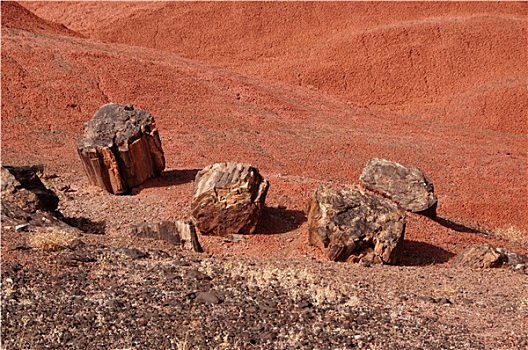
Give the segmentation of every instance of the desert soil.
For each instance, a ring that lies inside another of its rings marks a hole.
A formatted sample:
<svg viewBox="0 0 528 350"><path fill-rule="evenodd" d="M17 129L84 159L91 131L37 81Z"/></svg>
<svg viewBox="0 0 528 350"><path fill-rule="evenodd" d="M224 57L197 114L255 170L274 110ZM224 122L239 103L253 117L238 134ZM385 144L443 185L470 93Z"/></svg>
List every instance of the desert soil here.
<svg viewBox="0 0 528 350"><path fill-rule="evenodd" d="M525 274L504 269L480 270L452 267L451 260L469 245L487 243L528 254L527 117L527 3L348 3L225 2L203 3L172 2L2 2L2 131L2 165L45 164L44 183L58 194L63 215L84 221L83 246L52 253L24 248L29 234L2 227L2 346L6 349L74 348L79 349L245 349L249 348L276 349L520 349L528 347L528 280ZM399 266L368 266L328 262L320 251L309 245L305 211L307 199L320 184L354 188L367 158L384 158L422 169L433 182L439 200L437 221L413 214L408 214L403 259ZM185 252L167 243L131 237L129 227L136 223L189 218L193 177L203 166L224 160L254 164L271 183L258 233L231 243L220 237L199 236L206 253ZM89 185L75 148L85 124L103 103L129 103L152 112L157 122L167 163L166 172L135 189L132 195L115 196Z"/></svg>

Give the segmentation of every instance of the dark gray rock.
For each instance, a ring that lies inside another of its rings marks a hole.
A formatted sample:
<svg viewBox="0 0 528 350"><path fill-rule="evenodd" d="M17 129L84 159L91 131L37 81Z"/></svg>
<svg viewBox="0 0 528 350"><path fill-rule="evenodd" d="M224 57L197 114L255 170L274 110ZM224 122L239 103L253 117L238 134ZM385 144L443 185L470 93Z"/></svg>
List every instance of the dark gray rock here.
<svg viewBox="0 0 528 350"><path fill-rule="evenodd" d="M382 159L373 158L369 159L360 177L360 182L367 188L393 200L405 209L409 211L423 214L434 218L436 214L437 198L434 193L434 188L433 184L419 168L415 167L408 168L398 163Z"/></svg>
<svg viewBox="0 0 528 350"><path fill-rule="evenodd" d="M310 242L319 247L328 254L329 259L333 261L341 261L350 260L356 262L363 261L389 263L396 262L397 251L403 241L405 226L405 212L394 203L382 197L357 190L336 190L321 185L315 192L308 204L308 223Z"/></svg>
<svg viewBox="0 0 528 350"><path fill-rule="evenodd" d="M124 193L148 179L159 175L164 170L165 160L157 128L153 117L148 111L137 109L130 105L124 105L112 103L102 106L90 121L85 124L84 137L77 143L77 149L90 182L105 189L111 193L118 194Z"/></svg>
<svg viewBox="0 0 528 350"><path fill-rule="evenodd" d="M1 213L1 221L3 229L12 229L16 231L34 231L43 228L53 228L78 234L78 230L61 221L62 215L57 211L59 200L58 196L44 185L39 177L43 175L44 167L39 164L38 165L22 166L0 166L1 200L2 198Z"/></svg>
<svg viewBox="0 0 528 350"><path fill-rule="evenodd" d="M8 201L12 202L22 209L28 212L34 212L37 210L48 212L53 212L58 208L59 199L57 195L43 184L39 176L43 174L43 165L39 164L38 165L22 166L18 167L12 166L1 166L0 178L2 201Z"/></svg>
<svg viewBox="0 0 528 350"><path fill-rule="evenodd" d="M218 163L206 167L197 174L193 187L192 204L192 215L194 223L201 233L206 235L210 234L224 236L231 234L249 234L254 233L264 205L269 184L254 166L238 163Z"/></svg>

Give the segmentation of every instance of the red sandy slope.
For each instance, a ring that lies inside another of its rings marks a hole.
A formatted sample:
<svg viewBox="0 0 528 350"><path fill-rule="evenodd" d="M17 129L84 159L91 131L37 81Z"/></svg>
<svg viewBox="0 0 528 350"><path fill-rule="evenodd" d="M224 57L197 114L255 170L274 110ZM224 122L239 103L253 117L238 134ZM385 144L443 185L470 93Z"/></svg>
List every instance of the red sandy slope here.
<svg viewBox="0 0 528 350"><path fill-rule="evenodd" d="M75 3L71 4L31 3L26 5L43 17L59 21L91 37L107 41L160 49L229 68L236 71L318 89L364 105L376 105L399 111L402 118L418 118L520 134L528 133L526 113L528 107L527 80L527 23L528 3L377 3L361 2L343 3L225 2L205 3L165 2L161 3L133 3L129 6L113 3Z"/></svg>
<svg viewBox="0 0 528 350"><path fill-rule="evenodd" d="M495 231L511 228L527 237L526 135L513 130L500 132L484 129L486 119L474 120L471 108L450 106L466 117L447 123L433 113L416 116L406 111L406 117L379 106L366 107L343 98L344 90L334 96L309 88L258 77L255 58L239 71L255 72L255 76L238 74L227 68L215 68L208 64L182 58L172 50L108 43L37 30L35 22L32 27L2 27L2 155L4 163L44 162L51 171L63 172L81 186L88 186L76 153L75 143L81 136L83 125L104 102L131 103L152 112L158 123L169 169L198 169L217 161L236 160L254 164L272 182L267 205L280 205L292 210L303 210L307 199L317 185L330 181L339 186L356 183L362 168L369 157L381 157L422 168L434 182L439 198L439 215L454 222ZM409 240L425 242L456 253L471 243L487 241L523 251L526 247L443 226L427 219L411 215L406 236ZM522 95L516 79L508 80L507 75L513 75L513 62L497 63L498 84L488 84L493 72L478 80L477 75L463 83L451 101L471 101L478 106L478 95L497 99L493 112L507 125L510 117L500 106L503 101L495 96L494 91L501 91L506 96ZM146 188L139 195L145 198L165 198L173 207L163 209L162 219L187 214L189 197L181 196L181 190L190 191L189 184L175 190L159 187ZM98 32L88 25L99 23L96 3L87 3L95 12L81 12L82 4L44 3L38 10L78 9L70 16L89 16L78 30L84 35ZM250 240L249 254L273 255L274 249L283 249L285 243L276 235L264 235ZM157 3L160 10L168 6L212 14L212 10L203 5ZM402 99L402 108L433 110L439 106ZM439 101L450 96L448 87L437 85L443 92L426 95ZM235 50L232 54L240 63L252 55L243 49L238 57ZM295 236L306 237L306 224L292 230ZM448 43L456 30L442 29ZM270 233L281 232L280 222L267 229ZM148 18L153 12L144 7L139 18ZM243 7L266 7L264 3L243 3ZM2 2L2 13L17 9ZM445 47L453 58L457 56L454 45ZM26 16L22 23L30 23L31 14ZM258 74L265 75L265 63ZM424 49L435 50L422 42ZM313 26L311 17L303 18ZM304 48L292 46L299 53ZM298 5L280 4L285 8ZM433 67L425 62L420 67ZM277 74L270 71L268 79ZM382 55L370 59L382 60ZM327 23L323 15L321 25ZM343 65L351 64L343 58Z"/></svg>

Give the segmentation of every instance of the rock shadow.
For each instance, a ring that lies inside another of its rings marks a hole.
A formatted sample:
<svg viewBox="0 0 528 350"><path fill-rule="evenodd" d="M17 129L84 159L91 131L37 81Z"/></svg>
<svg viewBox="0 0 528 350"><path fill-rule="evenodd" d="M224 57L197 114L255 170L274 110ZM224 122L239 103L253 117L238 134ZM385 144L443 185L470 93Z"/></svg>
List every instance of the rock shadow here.
<svg viewBox="0 0 528 350"><path fill-rule="evenodd" d="M106 221L92 221L91 219L83 217L62 217L61 220L70 226L74 227L85 233L92 234L106 234Z"/></svg>
<svg viewBox="0 0 528 350"><path fill-rule="evenodd" d="M437 216L434 220L435 221L441 225L447 228L454 230L458 232L471 233L478 233L480 234L485 233L484 232L475 228L469 227L451 220L440 217Z"/></svg>
<svg viewBox="0 0 528 350"><path fill-rule="evenodd" d="M444 249L424 242L409 240L404 240L401 250L398 253L398 261L397 265L412 266L422 266L447 263L455 254Z"/></svg>
<svg viewBox="0 0 528 350"><path fill-rule="evenodd" d="M286 233L294 230L301 226L307 219L305 213L299 210L291 210L280 207L268 207L264 207L256 229L256 234L277 234Z"/></svg>
<svg viewBox="0 0 528 350"><path fill-rule="evenodd" d="M146 181L135 189L140 189L159 187L167 187L179 185L191 182L195 180L196 174L202 169L184 169L180 170L170 170L162 172L160 176L146 180ZM134 193L134 190L131 192Z"/></svg>

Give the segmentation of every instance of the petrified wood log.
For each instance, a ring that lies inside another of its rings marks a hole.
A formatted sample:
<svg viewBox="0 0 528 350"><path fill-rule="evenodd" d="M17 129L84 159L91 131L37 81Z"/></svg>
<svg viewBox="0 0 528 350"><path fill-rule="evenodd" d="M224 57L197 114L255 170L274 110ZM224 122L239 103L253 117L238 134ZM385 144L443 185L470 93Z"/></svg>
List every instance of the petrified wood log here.
<svg viewBox="0 0 528 350"><path fill-rule="evenodd" d="M90 121L86 123L84 131L84 138L78 142L78 152L83 162L88 177L91 183L99 186L115 194L121 194L142 183L146 180L159 175L165 167L165 161L161 143L154 119L150 113L144 110L136 109L130 105L106 104L98 111Z"/></svg>
<svg viewBox="0 0 528 350"><path fill-rule="evenodd" d="M132 234L139 237L146 237L165 241L175 245L181 245L183 249L192 250L199 252L203 252L202 248L198 240L194 224L189 221L162 221L164 222L152 223L147 223L136 225L131 227Z"/></svg>
<svg viewBox="0 0 528 350"><path fill-rule="evenodd" d="M403 241L405 226L405 211L389 200L382 197L357 190L335 190L321 185L314 193L308 204L308 223L310 243L319 247L328 254L329 259L333 261L342 261L349 260L355 262L363 261L367 262L396 263L396 251Z"/></svg>
<svg viewBox="0 0 528 350"><path fill-rule="evenodd" d="M434 188L433 184L419 168L415 167L407 168L400 164L382 159L373 158L369 159L360 177L360 181L366 188L379 193L391 199L408 211L419 213L434 218L436 214L437 198L434 193Z"/></svg>
<svg viewBox="0 0 528 350"><path fill-rule="evenodd" d="M224 236L230 234L250 234L254 232L264 205L269 183L263 178L255 167L239 163L218 163L206 167L197 174L194 182L192 200L192 217L197 227L202 234L210 234Z"/></svg>

